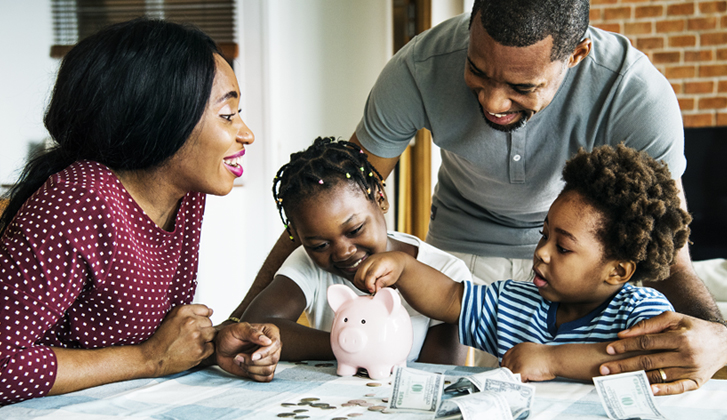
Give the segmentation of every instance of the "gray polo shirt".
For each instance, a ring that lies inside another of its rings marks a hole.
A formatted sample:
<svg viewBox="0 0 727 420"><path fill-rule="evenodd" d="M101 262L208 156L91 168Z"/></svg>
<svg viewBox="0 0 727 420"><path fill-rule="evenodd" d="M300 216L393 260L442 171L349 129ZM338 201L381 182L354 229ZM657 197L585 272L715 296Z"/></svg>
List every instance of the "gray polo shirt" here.
<svg viewBox="0 0 727 420"><path fill-rule="evenodd" d="M469 34L469 13L446 21L413 39L392 58L381 73L368 98L363 117L356 130L357 137L366 149L380 157L394 157L401 154L418 129L427 128L432 132L433 140L441 149L442 161L433 198L432 217L427 242L444 250L510 258L531 258L547 211L563 187L561 172L566 161L581 147L591 150L596 145L624 143L667 163L675 179L681 177L687 165L683 150L683 126L677 99L669 83L644 55L630 45L625 37L590 27L586 36L593 40L592 52L579 64L568 70L563 83L550 104L532 117L524 128L508 133L494 130L485 123L476 99L463 80Z"/></svg>

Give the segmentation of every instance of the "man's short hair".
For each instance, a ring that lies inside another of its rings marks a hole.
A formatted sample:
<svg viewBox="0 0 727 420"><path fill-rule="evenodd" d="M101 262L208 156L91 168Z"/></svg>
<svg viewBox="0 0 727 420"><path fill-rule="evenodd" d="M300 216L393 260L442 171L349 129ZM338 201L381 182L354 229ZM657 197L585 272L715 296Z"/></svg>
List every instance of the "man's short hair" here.
<svg viewBox="0 0 727 420"><path fill-rule="evenodd" d="M495 41L504 46L525 47L532 45L548 37L553 36L553 46L551 54L551 61L562 61L571 55L586 32L589 22L589 0L475 0L471 15L470 26L475 16L479 11L481 24L486 31Z"/></svg>

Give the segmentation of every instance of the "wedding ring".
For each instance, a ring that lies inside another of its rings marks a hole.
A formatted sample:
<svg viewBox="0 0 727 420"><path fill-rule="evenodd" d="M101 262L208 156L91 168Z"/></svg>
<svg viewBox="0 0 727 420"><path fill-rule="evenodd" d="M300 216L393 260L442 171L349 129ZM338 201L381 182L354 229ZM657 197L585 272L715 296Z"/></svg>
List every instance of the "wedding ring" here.
<svg viewBox="0 0 727 420"><path fill-rule="evenodd" d="M659 368L658 371L659 372L663 383L666 383L667 381L667 376L663 369L661 368Z"/></svg>

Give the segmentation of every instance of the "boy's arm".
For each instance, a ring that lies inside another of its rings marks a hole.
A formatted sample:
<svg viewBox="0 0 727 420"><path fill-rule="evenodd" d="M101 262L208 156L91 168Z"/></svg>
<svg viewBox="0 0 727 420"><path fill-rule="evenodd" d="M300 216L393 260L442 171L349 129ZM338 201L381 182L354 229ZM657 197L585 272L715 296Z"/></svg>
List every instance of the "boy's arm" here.
<svg viewBox="0 0 727 420"><path fill-rule="evenodd" d="M251 303L243 315L241 321L253 323L270 323L276 325L280 331L281 342L283 343L280 360L290 361L305 360L331 360L335 358L330 345L330 333L301 325L297 321L304 310L306 305L305 295L298 285L290 279L284 276L278 275Z"/></svg>
<svg viewBox="0 0 727 420"><path fill-rule="evenodd" d="M554 379L556 376L580 380L589 381L596 376L601 376L599 369L603 363L624 358L626 355L611 355L606 352L606 347L610 342L582 344L571 344L549 345L524 342L518 344L507 351L503 357L501 365L508 368L515 373L520 373L523 381L542 381Z"/></svg>
<svg viewBox="0 0 727 420"><path fill-rule="evenodd" d="M429 317L451 323L457 323L459 316L464 288L463 284L454 281L439 271L418 261L406 253L395 251L372 255L363 262L357 271L354 283L359 289L373 293L384 287L395 285L399 289L406 300L415 310Z"/></svg>

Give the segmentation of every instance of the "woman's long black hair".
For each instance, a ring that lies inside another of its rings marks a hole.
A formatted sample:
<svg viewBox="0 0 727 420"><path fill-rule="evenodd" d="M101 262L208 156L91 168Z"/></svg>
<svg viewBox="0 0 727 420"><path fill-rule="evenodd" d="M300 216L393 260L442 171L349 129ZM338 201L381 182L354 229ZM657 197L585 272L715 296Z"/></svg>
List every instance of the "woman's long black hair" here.
<svg viewBox="0 0 727 420"><path fill-rule="evenodd" d="M1 236L25 201L51 176L78 160L93 160L116 170L142 170L160 165L178 151L189 137L203 114L211 92L215 74L215 56L218 51L213 40L196 28L163 21L141 18L111 26L79 42L63 59L44 122L54 143L53 147L30 159L13 188L9 192L10 201L0 220Z"/></svg>

